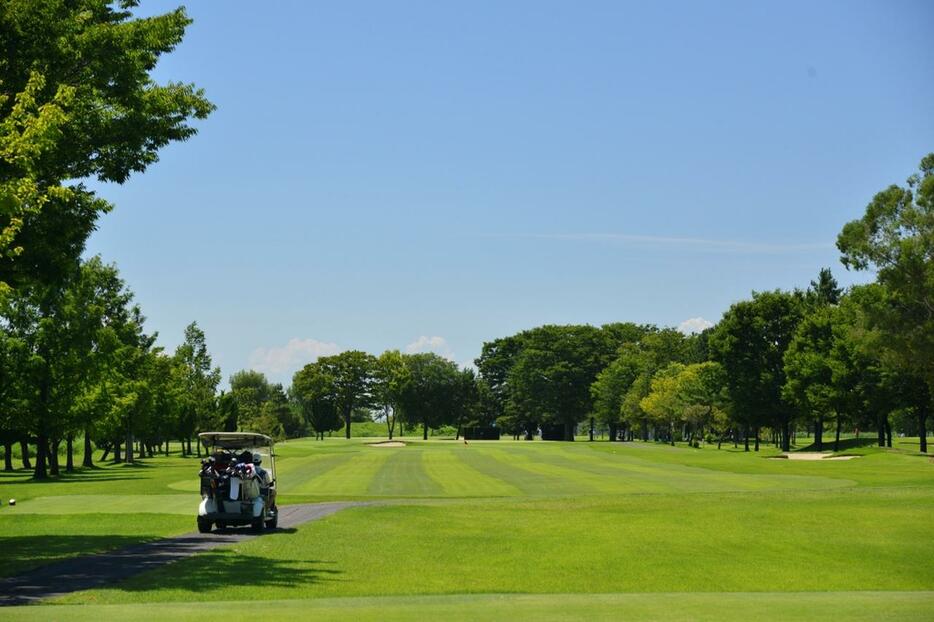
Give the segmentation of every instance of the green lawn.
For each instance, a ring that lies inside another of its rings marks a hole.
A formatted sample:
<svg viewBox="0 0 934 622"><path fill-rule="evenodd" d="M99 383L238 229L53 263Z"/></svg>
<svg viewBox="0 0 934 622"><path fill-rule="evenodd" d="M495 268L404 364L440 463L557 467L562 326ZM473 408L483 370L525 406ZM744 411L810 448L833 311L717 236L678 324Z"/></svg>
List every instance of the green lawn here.
<svg viewBox="0 0 934 622"><path fill-rule="evenodd" d="M771 459L777 452L769 447L758 453L644 443L589 443L412 441L404 448L372 448L372 439L315 441L302 439L278 446L282 503L367 498L376 504L347 510L302 527L209 552L106 588L72 594L42 608L4 610L4 614L69 619L145 615L145 603L163 603L160 613L236 611L244 575L279 616L301 608L318 618L392 619L497 617L611 619L623 611L632 619L750 619L749 607L758 607L755 618L917 619L934 616L934 539L930 538L934 501L934 464L907 439L893 451L862 447L846 451L861 456L848 461L806 462ZM28 550L47 535L52 543L39 561L192 529L197 497L197 460L174 457L148 460L146 467L109 467L48 484L29 483L24 473L0 476L0 496L19 498L17 507L0 509L0 527L7 526L1 550L17 570L35 562Z"/></svg>

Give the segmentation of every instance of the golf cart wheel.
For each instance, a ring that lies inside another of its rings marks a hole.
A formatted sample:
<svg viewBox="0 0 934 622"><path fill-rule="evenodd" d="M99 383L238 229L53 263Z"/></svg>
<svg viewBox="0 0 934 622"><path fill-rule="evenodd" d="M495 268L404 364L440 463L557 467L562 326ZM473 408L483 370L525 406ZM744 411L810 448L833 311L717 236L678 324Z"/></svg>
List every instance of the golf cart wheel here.
<svg viewBox="0 0 934 622"><path fill-rule="evenodd" d="M273 518L266 521L265 525L267 529L275 529L277 528L278 520L278 514L276 514Z"/></svg>
<svg viewBox="0 0 934 622"><path fill-rule="evenodd" d="M257 532L262 532L264 527L264 522L262 518L254 520L251 524L252 531Z"/></svg>
<svg viewBox="0 0 934 622"><path fill-rule="evenodd" d="M208 520L203 519L199 517L197 520L197 524L199 533L210 533L212 526L212 522Z"/></svg>
<svg viewBox="0 0 934 622"><path fill-rule="evenodd" d="M228 526L227 525L226 521L217 521L216 525L218 529L224 529Z"/></svg>

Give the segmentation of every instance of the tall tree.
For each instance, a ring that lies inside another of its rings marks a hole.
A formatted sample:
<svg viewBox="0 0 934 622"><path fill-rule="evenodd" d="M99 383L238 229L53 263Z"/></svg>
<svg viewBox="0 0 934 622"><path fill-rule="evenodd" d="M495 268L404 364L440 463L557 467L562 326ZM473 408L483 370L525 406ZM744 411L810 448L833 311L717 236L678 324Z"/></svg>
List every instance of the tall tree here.
<svg viewBox="0 0 934 622"><path fill-rule="evenodd" d="M330 366L326 363L322 364L320 360L306 366L294 374L290 392L293 399L300 405L305 420L314 432L317 438L323 439L324 433L341 428L341 419L337 401L338 397L337 383Z"/></svg>
<svg viewBox="0 0 934 622"><path fill-rule="evenodd" d="M837 245L842 254L842 261L848 269L862 270L873 269L887 294L882 303L874 308L873 320L886 337L886 346L905 369L917 370L927 385L927 394L934 395L934 152L921 159L918 173L909 177L905 186L892 185L875 195L862 218L846 224L838 237ZM927 404L917 410L922 453L927 451L926 420L931 404Z"/></svg>
<svg viewBox="0 0 934 622"><path fill-rule="evenodd" d="M374 369L373 401L375 406L382 410L384 420L387 426L388 439L393 439L402 397L402 392L410 377L410 373L403 356L398 350L389 350L382 353L376 361Z"/></svg>
<svg viewBox="0 0 934 622"><path fill-rule="evenodd" d="M732 305L711 335L709 343L713 357L722 365L727 374L729 394L736 414L745 428L746 447L748 451L748 434L750 425L756 432L756 449L758 449L758 427L770 424L781 431L783 451L790 450L791 423L796 409L782 397L782 389L786 382L783 357L803 313L802 296L798 293L774 291L753 293L752 300L744 301Z"/></svg>
<svg viewBox="0 0 934 622"><path fill-rule="evenodd" d="M610 359L606 337L599 328L583 325L558 326L547 325L521 333L522 346L514 364L508 372L509 396L511 410L536 418L545 426L556 426L563 431L561 437L568 442L574 439L575 426L593 410L590 388L599 373Z"/></svg>
<svg viewBox="0 0 934 622"><path fill-rule="evenodd" d="M336 403L345 423L345 435L348 440L351 436L351 426L352 414L356 408L368 407L371 401L376 363L376 358L365 352L353 350L330 356L318 358L318 362L322 367L334 380L336 393Z"/></svg>
<svg viewBox="0 0 934 622"><path fill-rule="evenodd" d="M195 321L185 328L184 341L176 350L175 355L180 364L179 370L181 374L180 382L184 392L182 397L179 433L183 441L187 441L187 446L182 453L191 454L191 438L197 431L215 428L219 424L216 407L216 390L220 380L220 369L212 366L212 359L207 348L205 335ZM200 443L197 450L200 456Z"/></svg>
<svg viewBox="0 0 934 622"><path fill-rule="evenodd" d="M408 372L408 377L401 393L400 405L407 423L413 425L421 424L423 429L423 439L427 440L429 428L435 428L443 424L456 422L458 403L458 385L460 381L460 374L456 364L434 353L421 353L404 356Z"/></svg>
<svg viewBox="0 0 934 622"><path fill-rule="evenodd" d="M57 203L59 214L51 219L63 223L62 213L85 212L79 223L81 244L97 216L110 207L77 181L93 177L104 182L124 182L132 172L140 172L158 159L158 151L170 142L184 140L196 133L189 120L206 117L213 108L198 88L180 83L157 84L150 76L161 56L179 44L190 21L182 9L151 17L135 18L131 10L137 2L31 0L0 3L0 47L5 51L0 71L0 283L14 284L20 279L50 281L47 274L30 272L32 245L42 237L35 231L50 227L45 209ZM46 240L47 247L73 244L72 235Z"/></svg>

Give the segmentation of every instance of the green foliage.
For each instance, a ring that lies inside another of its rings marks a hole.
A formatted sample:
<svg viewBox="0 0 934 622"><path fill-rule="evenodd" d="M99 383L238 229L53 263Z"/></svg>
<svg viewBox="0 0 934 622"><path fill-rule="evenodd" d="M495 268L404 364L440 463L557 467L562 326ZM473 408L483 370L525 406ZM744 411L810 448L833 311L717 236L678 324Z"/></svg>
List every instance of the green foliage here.
<svg viewBox="0 0 934 622"><path fill-rule="evenodd" d="M352 415L355 408L362 407L370 407L372 399L372 390L374 383L374 371L376 367L376 359L371 355L361 351L354 350L343 352L336 355L318 358L317 363L326 374L333 380L334 402L345 423L345 437L350 439Z"/></svg>
<svg viewBox="0 0 934 622"><path fill-rule="evenodd" d="M300 407L303 418L310 428L315 432L317 437L323 438L325 432L340 429L342 423L337 401L338 397L336 380L331 366L318 363L310 363L294 375L290 391L292 397Z"/></svg>
<svg viewBox="0 0 934 622"><path fill-rule="evenodd" d="M418 353L404 356L407 372L407 378L401 390L398 403L405 422L411 426L421 425L423 429L423 438L428 439L428 428L436 428L444 424L456 422L460 410L463 406L462 400L464 389L462 384L464 380L456 364L434 353Z"/></svg>
<svg viewBox="0 0 934 622"><path fill-rule="evenodd" d="M156 84L150 75L162 55L171 51L181 40L189 20L182 9L148 18L134 18L132 13L105 0L84 0L66 3L48 0L6 2L0 8L0 48L5 50L0 72L0 288L36 281L55 284L62 275L36 271L37 258L67 255L75 262L98 215L110 207L79 184L66 185L72 180L95 177L102 181L124 182L132 172L140 172L157 160L158 151L170 142L184 140L195 134L189 119L204 118L214 109L198 88L183 83ZM45 238L39 232L57 222L66 224L65 236ZM49 218L42 212L57 203L58 217ZM40 240L46 249L32 248ZM62 215L82 216L63 220Z"/></svg>
<svg viewBox="0 0 934 622"><path fill-rule="evenodd" d="M909 177L905 187L893 185L875 195L861 219L847 222L836 241L845 266L858 270L874 269L885 294L879 302L868 308L873 323L885 336L883 346L903 369L918 372L926 382L928 395L934 395L934 152L922 158L918 173ZM919 407L919 424L923 430L930 405L929 399Z"/></svg>
<svg viewBox="0 0 934 622"><path fill-rule="evenodd" d="M714 359L721 363L727 375L729 393L737 420L747 427L773 426L782 431L783 448L787 451L790 447L790 426L795 414L795 408L783 398L782 390L785 385L784 356L804 311L803 297L798 293L775 291L754 293L752 300L739 302L731 306L710 336L709 343Z"/></svg>

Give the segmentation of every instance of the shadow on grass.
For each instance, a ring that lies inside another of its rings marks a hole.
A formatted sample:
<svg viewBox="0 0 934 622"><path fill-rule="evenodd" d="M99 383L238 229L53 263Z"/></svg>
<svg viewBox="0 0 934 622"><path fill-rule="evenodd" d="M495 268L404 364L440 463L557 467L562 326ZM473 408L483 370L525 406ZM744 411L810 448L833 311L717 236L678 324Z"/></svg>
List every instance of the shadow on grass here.
<svg viewBox="0 0 934 622"><path fill-rule="evenodd" d="M334 562L318 560L291 560L249 555L226 548L217 548L176 563L168 567L139 575L122 582L100 586L104 589L114 589L126 592L144 592L160 590L174 590L195 593L229 590L232 598L250 598L263 599L262 590L269 588L294 588L334 580L342 573L332 567Z"/></svg>
<svg viewBox="0 0 934 622"><path fill-rule="evenodd" d="M867 436L858 439L852 438L841 439L838 446L838 451L843 451L863 447L871 447L878 446L878 441L877 437ZM832 438L829 441L825 439L823 443L822 451L834 451L834 442ZM811 452L818 451L816 444L812 442L811 444L794 450L799 451Z"/></svg>
<svg viewBox="0 0 934 622"><path fill-rule="evenodd" d="M117 549L157 539L157 536L75 535L64 536L57 535L0 537L0 550L2 554L3 563L0 567L0 576L7 577L67 558Z"/></svg>

